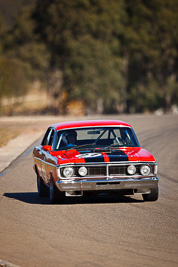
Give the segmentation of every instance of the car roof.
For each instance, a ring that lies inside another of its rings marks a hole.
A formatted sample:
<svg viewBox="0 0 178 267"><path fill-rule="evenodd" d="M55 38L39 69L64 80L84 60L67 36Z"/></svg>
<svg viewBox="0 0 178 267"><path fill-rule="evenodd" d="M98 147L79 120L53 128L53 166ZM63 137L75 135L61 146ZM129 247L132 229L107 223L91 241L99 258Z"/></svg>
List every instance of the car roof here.
<svg viewBox="0 0 178 267"><path fill-rule="evenodd" d="M132 126L123 121L119 120L83 120L79 121L73 121L57 123L50 126L56 129L54 130L59 130L73 128L91 127L96 126L122 126L130 127Z"/></svg>

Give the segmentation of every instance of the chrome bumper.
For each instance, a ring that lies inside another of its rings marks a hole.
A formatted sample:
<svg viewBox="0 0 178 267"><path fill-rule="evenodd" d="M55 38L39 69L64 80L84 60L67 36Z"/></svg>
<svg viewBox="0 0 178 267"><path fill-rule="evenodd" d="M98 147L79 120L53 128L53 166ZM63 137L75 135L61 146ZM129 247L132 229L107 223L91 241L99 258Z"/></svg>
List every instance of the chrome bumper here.
<svg viewBox="0 0 178 267"><path fill-rule="evenodd" d="M106 179L102 180L98 179L89 181L90 180L82 180L78 181L76 180L72 181L60 180L56 182L56 185L60 191L64 191L68 192L73 191L89 191L110 190L122 190L127 189L125 190L131 189L138 193L144 193L157 186L159 179L156 177L144 177L146 178L136 179L110 179L106 180Z"/></svg>

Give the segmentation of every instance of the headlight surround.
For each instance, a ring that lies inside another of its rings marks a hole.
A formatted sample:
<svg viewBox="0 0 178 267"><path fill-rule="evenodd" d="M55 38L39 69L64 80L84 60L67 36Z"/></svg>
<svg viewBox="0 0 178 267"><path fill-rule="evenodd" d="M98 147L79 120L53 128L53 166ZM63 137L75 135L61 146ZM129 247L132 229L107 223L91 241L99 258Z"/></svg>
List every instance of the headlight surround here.
<svg viewBox="0 0 178 267"><path fill-rule="evenodd" d="M82 176L86 176L88 171L87 172L87 168L85 167L80 167L78 171L79 175Z"/></svg>
<svg viewBox="0 0 178 267"><path fill-rule="evenodd" d="M158 168L157 163L154 167L154 174L156 175L158 171Z"/></svg>
<svg viewBox="0 0 178 267"><path fill-rule="evenodd" d="M142 165L140 169L141 174L145 176L150 174L151 170L150 166L146 165Z"/></svg>
<svg viewBox="0 0 178 267"><path fill-rule="evenodd" d="M71 167L65 167L63 170L63 174L66 178L71 177L74 175L74 169Z"/></svg>
<svg viewBox="0 0 178 267"><path fill-rule="evenodd" d="M127 170L128 174L132 175L136 173L136 167L133 165L129 165L127 168Z"/></svg>

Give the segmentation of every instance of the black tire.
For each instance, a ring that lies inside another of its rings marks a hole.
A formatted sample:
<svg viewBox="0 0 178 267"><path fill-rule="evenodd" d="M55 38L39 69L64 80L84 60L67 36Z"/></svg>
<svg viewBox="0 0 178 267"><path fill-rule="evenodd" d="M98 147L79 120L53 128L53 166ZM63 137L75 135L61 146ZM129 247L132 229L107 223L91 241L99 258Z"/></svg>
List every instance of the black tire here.
<svg viewBox="0 0 178 267"><path fill-rule="evenodd" d="M38 173L37 176L37 186L38 192L40 197L47 197L49 194L49 189L44 183L42 179L39 175Z"/></svg>
<svg viewBox="0 0 178 267"><path fill-rule="evenodd" d="M158 186L154 187L156 188L151 188L151 190L150 194L142 194L143 200L146 201L154 201L158 200L159 193Z"/></svg>
<svg viewBox="0 0 178 267"><path fill-rule="evenodd" d="M65 201L65 197L64 193L59 191L57 187L55 185L52 177L51 176L50 183L50 188L49 193L50 203L53 204L60 203L64 203Z"/></svg>

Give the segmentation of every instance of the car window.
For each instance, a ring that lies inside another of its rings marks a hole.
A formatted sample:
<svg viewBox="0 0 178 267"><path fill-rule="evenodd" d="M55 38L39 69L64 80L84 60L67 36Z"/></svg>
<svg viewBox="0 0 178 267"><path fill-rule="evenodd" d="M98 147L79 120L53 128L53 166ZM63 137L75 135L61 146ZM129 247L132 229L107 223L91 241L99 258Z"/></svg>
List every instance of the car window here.
<svg viewBox="0 0 178 267"><path fill-rule="evenodd" d="M69 147L75 146L75 147L87 144L96 144L96 148L98 145L102 147L111 146L123 146L134 147L138 147L139 145L138 141L132 129L128 127L92 127L90 128L80 128L76 129L62 130L57 132L56 145L55 150L65 149ZM72 139L71 140L70 135L74 135Z"/></svg>
<svg viewBox="0 0 178 267"><path fill-rule="evenodd" d="M49 134L48 138L49 142L48 140L48 145L51 145L52 146L54 134L54 129L52 129Z"/></svg>
<svg viewBox="0 0 178 267"><path fill-rule="evenodd" d="M53 128L49 128L46 133L42 142L42 145L52 145L54 134L54 129Z"/></svg>

